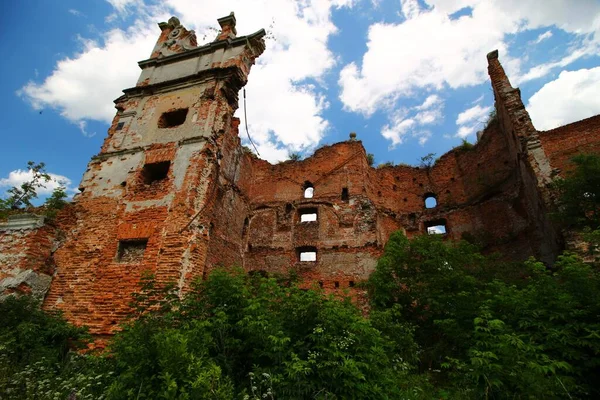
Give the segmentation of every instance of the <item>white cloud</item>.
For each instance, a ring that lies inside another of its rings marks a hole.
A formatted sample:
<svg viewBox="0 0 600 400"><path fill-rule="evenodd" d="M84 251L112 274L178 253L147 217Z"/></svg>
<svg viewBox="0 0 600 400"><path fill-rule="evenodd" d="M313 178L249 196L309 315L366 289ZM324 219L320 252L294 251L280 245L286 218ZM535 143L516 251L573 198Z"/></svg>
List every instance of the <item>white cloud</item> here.
<svg viewBox="0 0 600 400"><path fill-rule="evenodd" d="M536 44L538 44L547 39L551 38L553 35L553 33L549 30L548 30L545 32L540 34L534 42Z"/></svg>
<svg viewBox="0 0 600 400"><path fill-rule="evenodd" d="M272 161L279 160L290 151L301 151L313 149L325 134L329 124L321 115L326 106L320 86L310 85L304 81L312 78L319 82L323 76L335 63L335 58L327 46L328 38L337 32L331 20L331 12L333 8L352 5L352 0L262 0L258 1L236 0L227 1L167 0L156 6L147 6L140 0L108 0L118 13L127 13L134 9L138 17L134 26L126 30L114 29L105 33L102 42L88 42L81 52L59 62L52 73L42 82L30 82L18 92L37 109L48 107L58 110L63 116L81 127L81 121L92 120L110 122L115 112L112 102L123 89L134 85L140 72L136 62L148 57L160 32L155 23L166 20L172 12L190 29L196 30L199 41L206 35L209 41L216 35L209 28L219 27L216 20L234 10L236 14L238 34L245 35L265 27L274 39L267 41L267 49L252 70L247 88L249 130L263 156Z"/></svg>
<svg viewBox="0 0 600 400"><path fill-rule="evenodd" d="M407 19L412 19L417 17L420 13L420 7L418 1L419 0L401 0L401 7L402 13L405 17Z"/></svg>
<svg viewBox="0 0 600 400"><path fill-rule="evenodd" d="M460 126L457 132L456 136L460 138L464 139L475 132L477 127L476 125L470 125L468 126Z"/></svg>
<svg viewBox="0 0 600 400"><path fill-rule="evenodd" d="M79 17L85 17L85 15L80 11L76 9L68 9L68 12L73 15Z"/></svg>
<svg viewBox="0 0 600 400"><path fill-rule="evenodd" d="M403 139L406 134L416 123L414 119L409 118L405 119L400 113L395 113L390 119L390 124L384 126L381 133L383 137L391 141L392 142L391 147L393 148L399 144L403 143Z"/></svg>
<svg viewBox="0 0 600 400"><path fill-rule="evenodd" d="M578 35L579 40L568 56L527 73L521 78L517 77L515 81L524 81L545 75L555 68L562 67L585 55L596 54L600 40L600 2L593 0L570 1L566 0L426 0L430 9L420 8L415 0L401 2L401 8L406 19L400 23L375 23L369 27L367 49L360 64L353 61L344 67L339 76L339 83L342 88L340 98L347 110L360 112L368 116L377 110L391 108L398 98L411 96L421 88L440 90L445 87L456 88L480 84L487 79L485 56L490 50L499 49L508 71L520 76L519 63L510 57L507 35L544 27L554 26L567 32ZM472 8L470 14L455 18L450 15L466 7Z"/></svg>
<svg viewBox="0 0 600 400"><path fill-rule="evenodd" d="M482 107L479 105L470 108L460 113L457 118L456 123L458 125L463 125L467 123L475 121L476 122L482 122L482 119L486 117L489 113L492 107Z"/></svg>
<svg viewBox="0 0 600 400"><path fill-rule="evenodd" d="M22 170L18 169L10 172L7 178L0 178L0 188L9 189L14 186L20 187L24 182L31 181L33 174L30 170ZM36 191L38 195L43 196L51 194L53 190L59 187L63 183L71 191L70 185L72 184L71 180L64 176L51 173L49 173L51 180L44 184L44 186L37 189Z"/></svg>
<svg viewBox="0 0 600 400"><path fill-rule="evenodd" d="M143 2L142 0L105 0L109 3L119 12L124 12L127 8L135 6L139 6L144 3Z"/></svg>
<svg viewBox="0 0 600 400"><path fill-rule="evenodd" d="M425 110L437 105L441 104L443 102L441 98L437 95L434 94L427 97L422 105L416 107L416 109L421 110Z"/></svg>
<svg viewBox="0 0 600 400"><path fill-rule="evenodd" d="M532 68L526 73L522 75L517 75L512 78L512 84L515 86L528 81L546 76L550 72L555 69L565 67L580 58L589 54L589 50L586 48L581 48L572 51L570 54L557 61L541 64Z"/></svg>
<svg viewBox="0 0 600 400"><path fill-rule="evenodd" d="M456 124L459 128L455 136L464 139L475 132L479 126L481 126L485 123L492 108L491 106L487 107L483 107L478 104L465 110L459 114L456 120Z"/></svg>
<svg viewBox="0 0 600 400"><path fill-rule="evenodd" d="M478 98L471 102L471 104L475 104L479 103L484 99L484 95L483 94L478 97Z"/></svg>
<svg viewBox="0 0 600 400"><path fill-rule="evenodd" d="M429 95L421 105L413 107L409 109L400 109L390 115L389 119L389 123L383 127L381 133L384 138L391 141L390 147L393 148L400 144L402 144L407 136L417 138L420 145L424 145L430 138L432 134L430 130L424 129L425 126L438 124L443 121L443 115L444 101L437 95Z"/></svg>
<svg viewBox="0 0 600 400"><path fill-rule="evenodd" d="M66 58L58 62L53 72L41 83L30 81L17 93L30 102L35 109L52 108L58 110L63 117L78 125L83 120L96 120L110 123L115 113L113 100L120 96L122 89L134 86L139 75L138 61L148 57L157 38L156 30L142 24L138 23L126 31L114 28L105 34L103 44L90 41L84 42L84 50L70 58Z"/></svg>
<svg viewBox="0 0 600 400"><path fill-rule="evenodd" d="M589 69L582 69L575 71L563 71L556 80L547 83L529 99L527 109L537 130L547 130L599 114L600 112L600 67Z"/></svg>

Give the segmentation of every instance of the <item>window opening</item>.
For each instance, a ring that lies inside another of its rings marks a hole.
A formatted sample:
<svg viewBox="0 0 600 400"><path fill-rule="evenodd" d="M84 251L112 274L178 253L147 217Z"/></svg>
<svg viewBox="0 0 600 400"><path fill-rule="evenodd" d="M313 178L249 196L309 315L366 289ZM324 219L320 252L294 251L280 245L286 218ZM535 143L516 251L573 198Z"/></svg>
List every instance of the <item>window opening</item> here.
<svg viewBox="0 0 600 400"><path fill-rule="evenodd" d="M124 126L125 123L123 122L119 122L116 127L117 132L118 131L121 130Z"/></svg>
<svg viewBox="0 0 600 400"><path fill-rule="evenodd" d="M349 287L354 287L355 286L355 282L353 281L349 281Z"/></svg>
<svg viewBox="0 0 600 400"><path fill-rule="evenodd" d="M339 288L340 284L339 281L335 281L334 284L334 285L336 289Z"/></svg>
<svg viewBox="0 0 600 400"><path fill-rule="evenodd" d="M446 220L441 219L443 220L430 221L425 223L425 227L427 231L428 234L439 234L443 235L447 233L447 227Z"/></svg>
<svg viewBox="0 0 600 400"><path fill-rule="evenodd" d="M163 180L167 178L170 167L170 161L165 161L163 162L145 164L142 171L142 177L145 185L149 185L154 182Z"/></svg>
<svg viewBox="0 0 600 400"><path fill-rule="evenodd" d="M437 206L437 200L434 194L430 193L429 193L425 195L424 200L425 204L425 208L429 209L434 208Z"/></svg>
<svg viewBox="0 0 600 400"><path fill-rule="evenodd" d="M249 219L247 216L244 220L243 226L242 229L242 237L245 237L246 235L249 224Z"/></svg>
<svg viewBox="0 0 600 400"><path fill-rule="evenodd" d="M117 256L117 261L121 263L141 262L143 258L145 250L147 246L148 239L140 239L138 240L125 240L119 241Z"/></svg>
<svg viewBox="0 0 600 400"><path fill-rule="evenodd" d="M181 125L185 122L188 111L188 108L179 109L163 113L159 119L158 124L158 128L168 128L175 127Z"/></svg>
<svg viewBox="0 0 600 400"><path fill-rule="evenodd" d="M324 282L323 281L319 281L318 283L320 288L323 288L324 286Z"/></svg>
<svg viewBox="0 0 600 400"><path fill-rule="evenodd" d="M348 201L349 199L349 194L348 187L347 189L346 187L342 189L341 200L344 201Z"/></svg>
<svg viewBox="0 0 600 400"><path fill-rule="evenodd" d="M313 222L317 221L317 209L315 208L305 208L299 210L300 220L300 222Z"/></svg>
<svg viewBox="0 0 600 400"><path fill-rule="evenodd" d="M302 247L297 250L298 254L299 261L302 262L316 262L317 258L317 251L316 247Z"/></svg>
<svg viewBox="0 0 600 400"><path fill-rule="evenodd" d="M313 198L314 194L314 186L308 181L306 181L304 185L304 198Z"/></svg>

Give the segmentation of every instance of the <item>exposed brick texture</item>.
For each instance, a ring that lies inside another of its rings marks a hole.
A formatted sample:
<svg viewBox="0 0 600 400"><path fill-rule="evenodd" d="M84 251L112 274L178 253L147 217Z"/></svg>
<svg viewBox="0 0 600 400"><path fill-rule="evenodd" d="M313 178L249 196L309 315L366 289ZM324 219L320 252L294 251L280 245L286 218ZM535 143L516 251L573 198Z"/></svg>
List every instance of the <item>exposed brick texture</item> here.
<svg viewBox="0 0 600 400"><path fill-rule="evenodd" d="M238 105L238 92L246 82L253 62L264 50L263 31L237 38L234 15L218 20L223 30L210 45L191 46L193 33L184 29L175 18L160 25L162 32L150 59L140 62L142 72L136 87L124 90L124 95L115 101L118 110L99 154L90 161L73 206L60 215L58 227L44 227L24 233L0 233L0 275L26 264L35 271L52 266L54 277L43 307L61 309L72 322L88 325L94 335L111 334L129 311L128 304L144 270L154 273L160 282L174 281L182 292L217 266L239 265L246 270L273 274L296 270L304 286L318 285L331 292L350 288L370 275L392 231L402 230L410 237L427 233L428 226L444 224L449 238L475 240L489 251L501 251L511 260L535 256L551 264L563 245L561 236L546 215L553 202L547 186L555 174L569 168L568 159L578 151L599 152L600 116L545 132L535 131L518 90L512 87L494 52L488 56L490 78L495 95L497 115L472 149L457 148L444 155L431 167L402 166L370 168L362 142L352 140L320 148L311 158L272 165L253 156L241 147L238 131L240 121L232 116ZM187 108L176 123L166 123L162 114ZM147 173L159 162L163 166L158 179L148 179ZM317 261L300 261L300 252L315 250ZM316 213L316 221L301 222L302 213ZM425 208L425 197L435 196L437 206ZM313 198L305 198L304 189L314 187ZM58 242L52 238L59 231L62 236ZM168 39L175 30L178 36Z"/></svg>

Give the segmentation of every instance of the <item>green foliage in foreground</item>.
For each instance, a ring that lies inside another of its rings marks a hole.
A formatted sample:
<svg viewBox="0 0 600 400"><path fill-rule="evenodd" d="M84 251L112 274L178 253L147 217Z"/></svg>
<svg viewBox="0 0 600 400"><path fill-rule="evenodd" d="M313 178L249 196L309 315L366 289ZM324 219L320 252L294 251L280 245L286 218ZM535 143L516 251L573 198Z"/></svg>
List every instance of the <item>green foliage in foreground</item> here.
<svg viewBox="0 0 600 400"><path fill-rule="evenodd" d="M470 243L448 243L435 236L425 236L408 241L401 233L393 234L367 286L372 308L367 319L349 299L331 298L319 291L298 289L291 281L245 275L241 270L216 270L181 301L169 287L157 287L151 276L144 279L141 292L134 296L134 316L111 341L110 352L103 355L80 355L66 350L83 338L83 332L54 315L43 314L27 299L9 299L0 304L0 399L63 399L75 392L79 398L104 399L468 399L590 398L599 396L600 348L600 276L598 271L570 254L562 255L553 271L534 261L512 266L482 255Z"/></svg>
<svg viewBox="0 0 600 400"><path fill-rule="evenodd" d="M521 271L518 275L513 267L483 256L467 243L446 243L438 237L424 236L410 241L400 233L395 233L369 282L370 296L374 310L389 310L392 306L401 309L395 321L415 326L415 339L420 349L420 371L439 370L438 383L471 389L475 398L587 398L600 396L600 383L596 380L600 370L600 273L573 255L565 254L559 258L553 270L532 260L516 267Z"/></svg>
<svg viewBox="0 0 600 400"><path fill-rule="evenodd" d="M554 181L553 186L557 195L558 211L554 214L557 219L569 227L584 228L595 230L600 229L600 156L593 154L581 154L576 156L571 160L575 166L573 170L567 173L566 178L558 178Z"/></svg>

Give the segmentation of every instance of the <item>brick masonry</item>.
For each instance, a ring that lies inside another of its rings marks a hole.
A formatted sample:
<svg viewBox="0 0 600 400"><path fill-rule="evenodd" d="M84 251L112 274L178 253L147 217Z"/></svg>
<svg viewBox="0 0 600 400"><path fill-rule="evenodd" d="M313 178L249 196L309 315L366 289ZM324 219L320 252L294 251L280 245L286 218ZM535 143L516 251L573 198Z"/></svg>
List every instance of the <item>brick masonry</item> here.
<svg viewBox="0 0 600 400"><path fill-rule="evenodd" d="M249 272L285 273L294 269L306 287L317 283L330 292L350 288L370 275L391 233L401 229L410 237L426 234L429 226L444 225L449 238L475 240L489 251L501 251L509 258L519 260L533 255L550 264L563 247L563 239L546 214L552 200L547 186L553 177L569 168L568 159L578 152L599 152L600 115L546 132L535 131L518 90L512 87L494 51L488 55L489 72L496 102L497 117L488 125L474 148L457 148L442 156L434 165L418 167L401 166L371 168L361 142L353 139L319 149L308 159L271 165L243 149L238 138L239 121L232 116L238 106L238 93L247 81L251 66L264 50L264 31L237 38L235 15L220 18L221 32L214 41L198 48L194 32L186 30L175 17L160 25L161 34L150 58L139 63L142 70L138 83L115 101L117 113L99 154L90 161L73 204L60 214L55 224L21 231L0 231L0 283L26 270L52 275L52 282L43 302L46 309L61 309L70 321L88 326L97 335L111 334L128 312L128 304L143 272L152 271L160 282L174 281L182 293L217 266L239 265ZM300 261L300 252L316 252L316 261ZM316 214L316 221L302 222L303 213ZM435 197L437 206L425 208L426 197ZM313 197L304 197L306 187L314 188ZM28 292L27 284L9 290Z"/></svg>

